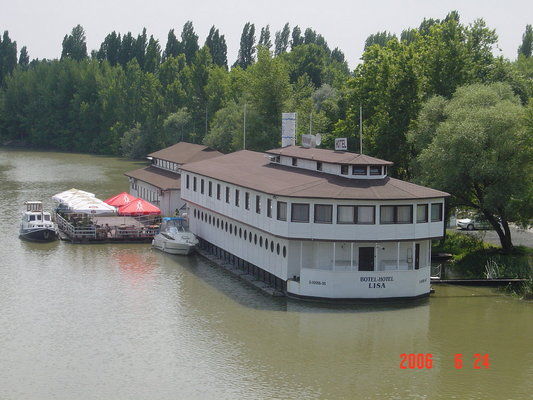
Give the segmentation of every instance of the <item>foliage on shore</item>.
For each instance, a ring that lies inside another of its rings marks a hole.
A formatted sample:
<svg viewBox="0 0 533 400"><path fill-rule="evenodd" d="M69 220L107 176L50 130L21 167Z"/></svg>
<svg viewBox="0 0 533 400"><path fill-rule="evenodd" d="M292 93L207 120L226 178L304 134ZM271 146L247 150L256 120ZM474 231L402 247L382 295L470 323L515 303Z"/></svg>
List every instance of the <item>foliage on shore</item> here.
<svg viewBox="0 0 533 400"><path fill-rule="evenodd" d="M533 249L522 246L515 246L511 253L504 253L500 247L483 242L482 236L475 234L466 234L455 232L449 232L444 240L433 243L432 252L437 253L449 253L453 255L452 262L452 269L462 277L475 279L496 278L525 278L529 280L518 287L511 287L507 289L524 297L533 295L533 287L532 283L533 277Z"/></svg>

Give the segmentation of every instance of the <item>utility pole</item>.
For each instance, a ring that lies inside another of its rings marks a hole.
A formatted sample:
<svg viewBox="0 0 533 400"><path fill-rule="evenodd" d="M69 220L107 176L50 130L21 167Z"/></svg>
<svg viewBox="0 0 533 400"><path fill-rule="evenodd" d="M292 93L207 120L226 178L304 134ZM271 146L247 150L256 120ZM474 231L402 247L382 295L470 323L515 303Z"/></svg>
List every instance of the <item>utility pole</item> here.
<svg viewBox="0 0 533 400"><path fill-rule="evenodd" d="M360 126L360 154L363 154L363 149L362 132L362 104L360 104L360 116L359 120Z"/></svg>
<svg viewBox="0 0 533 400"><path fill-rule="evenodd" d="M244 105L244 117L243 134L243 148L245 151L246 147L246 102Z"/></svg>

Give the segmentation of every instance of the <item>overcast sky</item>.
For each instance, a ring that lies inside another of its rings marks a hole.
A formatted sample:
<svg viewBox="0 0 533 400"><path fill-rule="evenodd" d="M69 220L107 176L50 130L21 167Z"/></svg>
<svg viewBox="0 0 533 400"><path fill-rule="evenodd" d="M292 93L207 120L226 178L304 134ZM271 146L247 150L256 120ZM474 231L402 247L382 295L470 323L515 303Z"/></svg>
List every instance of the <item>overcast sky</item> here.
<svg viewBox="0 0 533 400"><path fill-rule="evenodd" d="M289 22L291 27L298 25L302 28L311 27L324 36L331 48L338 47L345 53L352 69L359 62L366 37L370 34L385 30L398 34L407 27L417 27L424 17L442 18L451 10L459 10L462 23L469 23L478 18L483 18L491 28L495 28L499 38L499 49L494 52L514 60L526 24L533 24L533 1L503 0L467 0L457 1L435 0L412 0L346 1L336 0L308 1L200 0L39 0L9 1L3 0L0 9L0 31L8 30L11 38L17 41L18 49L26 44L31 58L56 58L60 56L62 38L78 23L85 28L89 50L98 48L106 34L114 30L121 33L130 31L136 35L144 27L159 40L163 49L169 29L174 28L179 34L184 23L191 19L202 46L210 27L214 24L226 38L228 46L228 61L231 65L236 59L242 27L248 20L256 25L256 34L261 27L270 24L273 41L274 32L281 29L285 22Z"/></svg>

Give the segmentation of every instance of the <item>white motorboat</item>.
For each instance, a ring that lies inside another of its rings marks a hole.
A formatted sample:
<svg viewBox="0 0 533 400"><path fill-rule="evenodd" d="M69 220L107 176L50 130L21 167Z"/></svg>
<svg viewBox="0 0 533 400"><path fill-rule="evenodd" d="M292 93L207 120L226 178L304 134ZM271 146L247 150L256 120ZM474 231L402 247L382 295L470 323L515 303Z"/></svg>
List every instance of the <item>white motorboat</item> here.
<svg viewBox="0 0 533 400"><path fill-rule="evenodd" d="M43 211L42 202L38 201L28 201L24 203L26 206L26 210L23 214L20 226L20 230L19 237L26 240L42 242L48 242L56 240L58 238L57 229L51 217L51 213Z"/></svg>
<svg viewBox="0 0 533 400"><path fill-rule="evenodd" d="M160 250L171 254L188 255L193 251L199 242L195 235L186 229L185 219L180 217L165 217L162 222L160 232L154 238L152 242L152 246Z"/></svg>

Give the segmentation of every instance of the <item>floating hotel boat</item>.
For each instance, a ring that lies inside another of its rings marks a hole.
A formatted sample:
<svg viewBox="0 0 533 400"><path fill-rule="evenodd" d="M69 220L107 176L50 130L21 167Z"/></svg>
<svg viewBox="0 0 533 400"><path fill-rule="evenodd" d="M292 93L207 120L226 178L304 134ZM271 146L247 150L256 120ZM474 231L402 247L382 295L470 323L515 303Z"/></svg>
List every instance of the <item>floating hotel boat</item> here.
<svg viewBox="0 0 533 400"><path fill-rule="evenodd" d="M444 206L447 193L389 177L388 169L393 163L362 154L291 145L261 153L244 150L213 158L185 164L181 168L181 197L187 204L191 231L200 239L199 248L224 260L230 260L237 268L290 297L335 300L368 299L410 299L429 296L430 289L431 240L443 237L444 230Z"/></svg>
<svg viewBox="0 0 533 400"><path fill-rule="evenodd" d="M190 254L195 248L199 242L195 235L186 229L185 224L185 219L178 217L165 217L162 222L160 233L155 236L152 243L152 246L160 250L171 254L186 255Z"/></svg>
<svg viewBox="0 0 533 400"><path fill-rule="evenodd" d="M44 212L43 209L42 202L38 201L27 201L24 203L26 206L26 210L23 214L20 226L20 232L19 237L27 240L41 242L49 242L57 239L57 230L49 212Z"/></svg>

